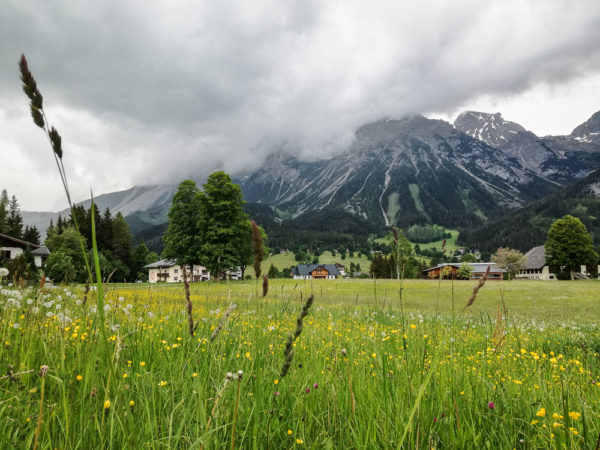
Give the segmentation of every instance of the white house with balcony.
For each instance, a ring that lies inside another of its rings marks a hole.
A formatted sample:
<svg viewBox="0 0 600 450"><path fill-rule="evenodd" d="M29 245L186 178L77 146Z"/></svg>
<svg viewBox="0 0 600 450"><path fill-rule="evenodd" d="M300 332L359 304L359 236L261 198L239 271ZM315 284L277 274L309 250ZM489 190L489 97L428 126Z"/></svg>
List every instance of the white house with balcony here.
<svg viewBox="0 0 600 450"><path fill-rule="evenodd" d="M172 261L168 260L161 260L143 267L148 270L148 279L150 283L166 282L167 283L183 282L183 266L179 265ZM195 264L191 270L189 266L186 266L188 277L188 281L192 282L205 281L210 281L210 274L204 266Z"/></svg>

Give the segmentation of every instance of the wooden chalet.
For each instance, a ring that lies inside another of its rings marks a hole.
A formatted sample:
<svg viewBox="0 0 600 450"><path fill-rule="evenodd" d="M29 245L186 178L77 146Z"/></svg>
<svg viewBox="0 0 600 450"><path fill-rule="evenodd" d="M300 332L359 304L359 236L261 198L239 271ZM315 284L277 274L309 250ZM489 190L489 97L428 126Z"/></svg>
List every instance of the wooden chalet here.
<svg viewBox="0 0 600 450"><path fill-rule="evenodd" d="M335 264L323 264L319 265L315 264L300 264L292 269L292 277L295 279L334 279L340 274Z"/></svg>
<svg viewBox="0 0 600 450"><path fill-rule="evenodd" d="M488 280L499 280L503 279L504 274L506 271L500 268L494 263L467 263L471 268L470 275L470 279L480 279L490 266L490 270L488 274ZM437 266L427 269L422 272L425 277L439 279L441 272L445 278L458 278L458 273L461 267L461 263L444 263Z"/></svg>

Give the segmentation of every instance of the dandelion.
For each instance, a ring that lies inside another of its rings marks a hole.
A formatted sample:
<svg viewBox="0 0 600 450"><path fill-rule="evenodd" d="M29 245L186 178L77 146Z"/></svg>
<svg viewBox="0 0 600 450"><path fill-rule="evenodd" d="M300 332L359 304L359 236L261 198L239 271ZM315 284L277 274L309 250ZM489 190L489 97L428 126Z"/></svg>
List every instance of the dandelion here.
<svg viewBox="0 0 600 450"><path fill-rule="evenodd" d="M129 402L129 406L132 407L136 404L135 403L134 400L130 400Z"/></svg>
<svg viewBox="0 0 600 450"><path fill-rule="evenodd" d="M76 376L76 380L79 381L81 381L83 377L82 378L82 374L81 376L80 374Z"/></svg>
<svg viewBox="0 0 600 450"><path fill-rule="evenodd" d="M288 429L287 433L288 435L292 435L292 433L293 433L291 429Z"/></svg>
<svg viewBox="0 0 600 450"><path fill-rule="evenodd" d="M110 408L111 404L110 400L106 399L108 400L105 400L103 406L105 410L108 410Z"/></svg>
<svg viewBox="0 0 600 450"><path fill-rule="evenodd" d="M143 361L141 361L140 364L141 367L145 367L146 363Z"/></svg>
<svg viewBox="0 0 600 450"><path fill-rule="evenodd" d="M279 380L277 379L276 380L275 378L274 383L276 386L279 382Z"/></svg>

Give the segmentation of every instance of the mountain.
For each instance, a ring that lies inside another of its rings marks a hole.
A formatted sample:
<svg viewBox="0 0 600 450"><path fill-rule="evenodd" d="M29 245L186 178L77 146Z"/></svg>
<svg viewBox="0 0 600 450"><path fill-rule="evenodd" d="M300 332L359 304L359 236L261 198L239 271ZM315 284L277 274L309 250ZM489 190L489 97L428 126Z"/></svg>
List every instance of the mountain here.
<svg viewBox="0 0 600 450"><path fill-rule="evenodd" d="M308 211L317 211L340 208L351 214L384 226L429 222L454 227L480 223L504 210L517 207L556 189L556 183L546 180L497 149L458 130L447 122L416 116L400 120L384 119L364 126L357 130L355 140L346 153L325 161L304 162L296 157L279 154L269 158L260 170L239 180L248 201L274 205L283 217L299 217Z"/></svg>
<svg viewBox="0 0 600 450"><path fill-rule="evenodd" d="M517 160L522 166L534 172L539 176L560 184L568 184L575 178L580 178L589 173L591 167L600 167L600 134L592 130L600 130L600 112L596 114L585 123L576 128L570 136L545 137L541 138L516 123L504 120L500 113L493 114L471 111L460 113L453 125L459 130L500 150L508 156Z"/></svg>
<svg viewBox="0 0 600 450"><path fill-rule="evenodd" d="M155 225L166 222L168 213L177 185L162 185L160 186L138 186L122 191L99 195L94 200L101 212L108 208L114 213L120 211L125 217L134 215L137 221L149 225ZM51 220L56 221L60 214L64 218L70 216L69 208L59 212L22 211L23 221L25 225L36 225L41 234L45 234ZM82 204L87 208L92 204L90 199L77 203Z"/></svg>
<svg viewBox="0 0 600 450"><path fill-rule="evenodd" d="M575 129L571 135L538 137L517 123L504 120L501 115L467 111L459 116L454 123L414 116L398 120L387 118L362 126L356 131L354 141L343 153L320 160L306 160L299 156L273 153L259 170L239 176L235 181L241 185L249 214L264 224L268 234L282 246L288 241L308 238L321 242L339 239L342 243L365 239L368 234L382 234L391 224L402 227L427 223L465 230L475 230L507 213L560 190L600 167L600 112ZM159 248L172 198L178 185L158 186L140 186L127 190L98 196L96 200L101 210L109 207L113 212L120 211L125 215L136 238L151 242L155 250ZM56 213L24 213L24 223L35 224L43 233Z"/></svg>
<svg viewBox="0 0 600 450"><path fill-rule="evenodd" d="M567 214L577 217L585 224L596 245L600 245L600 168L574 184L545 198L528 205L521 209L512 213L508 217L493 221L477 229L462 231L459 239L461 244L484 251L494 251L501 246L508 246L526 252L531 248L544 243L551 224L557 219Z"/></svg>

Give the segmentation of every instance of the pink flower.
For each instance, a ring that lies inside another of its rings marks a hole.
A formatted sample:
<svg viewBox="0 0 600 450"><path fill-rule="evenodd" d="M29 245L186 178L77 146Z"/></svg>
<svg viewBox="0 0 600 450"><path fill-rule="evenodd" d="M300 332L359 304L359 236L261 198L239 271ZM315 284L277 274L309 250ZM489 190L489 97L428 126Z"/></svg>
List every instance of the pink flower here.
<svg viewBox="0 0 600 450"><path fill-rule="evenodd" d="M488 407L491 409L495 409L495 405L493 401L492 403L491 400L488 404Z"/></svg>
<svg viewBox="0 0 600 450"><path fill-rule="evenodd" d="M314 383L313 385L313 389L317 389L318 387L318 383Z"/></svg>
<svg viewBox="0 0 600 450"><path fill-rule="evenodd" d="M310 388L307 387L305 390L305 391L307 394L310 393Z"/></svg>

